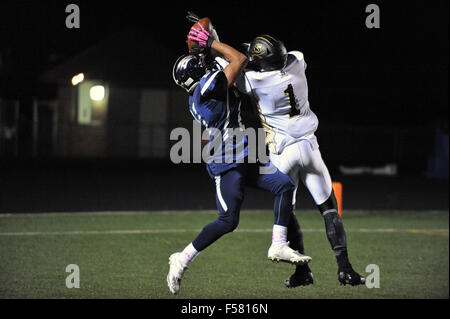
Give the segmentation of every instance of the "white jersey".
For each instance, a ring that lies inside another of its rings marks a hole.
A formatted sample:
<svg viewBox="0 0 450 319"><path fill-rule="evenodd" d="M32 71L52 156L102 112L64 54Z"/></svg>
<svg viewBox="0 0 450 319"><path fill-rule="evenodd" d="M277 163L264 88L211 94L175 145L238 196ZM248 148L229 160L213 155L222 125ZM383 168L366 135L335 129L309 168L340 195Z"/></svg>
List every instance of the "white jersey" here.
<svg viewBox="0 0 450 319"><path fill-rule="evenodd" d="M318 120L315 114L311 110L309 106L307 81L305 73L306 65L303 54L298 51L291 51L288 55L287 65L283 70L263 72L251 71L246 71L243 76L239 77L236 83L239 90L244 93L253 95L256 100L263 126L266 131L266 142L271 152L277 154L281 154L284 148L301 140L309 140L315 149L318 147L316 138L314 134L318 126Z"/></svg>

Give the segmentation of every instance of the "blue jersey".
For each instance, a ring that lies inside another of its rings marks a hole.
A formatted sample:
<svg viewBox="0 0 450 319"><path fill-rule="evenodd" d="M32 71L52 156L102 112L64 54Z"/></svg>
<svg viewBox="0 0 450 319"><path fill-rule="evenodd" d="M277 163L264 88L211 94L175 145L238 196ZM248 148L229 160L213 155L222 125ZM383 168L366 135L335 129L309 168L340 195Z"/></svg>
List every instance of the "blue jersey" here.
<svg viewBox="0 0 450 319"><path fill-rule="evenodd" d="M241 116L240 112L241 102L239 95L236 89L232 88L228 89L227 79L223 71L219 70L215 70L205 74L189 99L190 110L193 117L209 130L210 136L210 156L207 162L207 169L211 176L216 176L232 168L245 161L248 155L248 143L246 135L235 134L239 131L243 133L244 127L241 121Z"/></svg>

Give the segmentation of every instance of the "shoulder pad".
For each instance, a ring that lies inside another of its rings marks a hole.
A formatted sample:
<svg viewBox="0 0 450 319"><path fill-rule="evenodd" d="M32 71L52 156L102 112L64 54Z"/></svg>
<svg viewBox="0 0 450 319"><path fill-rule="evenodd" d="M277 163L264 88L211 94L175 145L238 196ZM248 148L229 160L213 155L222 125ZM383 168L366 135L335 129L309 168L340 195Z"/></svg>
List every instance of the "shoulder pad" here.
<svg viewBox="0 0 450 319"><path fill-rule="evenodd" d="M304 60L304 56L302 52L298 51L290 51L289 54L293 55L300 61Z"/></svg>

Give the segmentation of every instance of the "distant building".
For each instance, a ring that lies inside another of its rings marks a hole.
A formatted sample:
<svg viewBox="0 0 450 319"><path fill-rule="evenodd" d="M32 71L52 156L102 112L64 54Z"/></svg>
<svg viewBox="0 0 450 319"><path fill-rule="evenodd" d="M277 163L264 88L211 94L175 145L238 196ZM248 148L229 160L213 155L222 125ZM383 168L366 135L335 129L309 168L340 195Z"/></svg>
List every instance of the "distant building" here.
<svg viewBox="0 0 450 319"><path fill-rule="evenodd" d="M51 143L52 155L59 157L126 157L165 158L169 156L169 134L174 127L183 126L188 128L192 126L187 104L187 94L174 84L171 73L173 64L180 53L174 53L153 40L151 34L147 34L143 31L131 28L113 35L47 72L39 79L43 82L57 84L57 101L35 101L35 111L38 124L36 140L40 140L46 136L48 143L37 143L36 157L47 151L38 145Z"/></svg>

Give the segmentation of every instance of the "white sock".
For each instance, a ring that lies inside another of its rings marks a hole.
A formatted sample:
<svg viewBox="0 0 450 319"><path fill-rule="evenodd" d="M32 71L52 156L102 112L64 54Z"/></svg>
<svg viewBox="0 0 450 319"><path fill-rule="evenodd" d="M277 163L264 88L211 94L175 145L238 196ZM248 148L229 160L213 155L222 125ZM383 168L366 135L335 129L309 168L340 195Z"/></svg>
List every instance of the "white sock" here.
<svg viewBox="0 0 450 319"><path fill-rule="evenodd" d="M189 264L196 258L199 253L194 247L191 242L188 246L186 246L179 256L180 256L180 260L179 260L181 264L184 268L188 267Z"/></svg>
<svg viewBox="0 0 450 319"><path fill-rule="evenodd" d="M285 243L287 242L287 234L288 230L287 227L278 225L273 225L272 242L272 243L276 244Z"/></svg>

